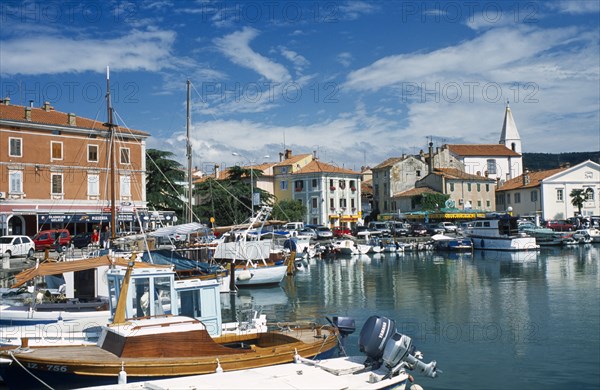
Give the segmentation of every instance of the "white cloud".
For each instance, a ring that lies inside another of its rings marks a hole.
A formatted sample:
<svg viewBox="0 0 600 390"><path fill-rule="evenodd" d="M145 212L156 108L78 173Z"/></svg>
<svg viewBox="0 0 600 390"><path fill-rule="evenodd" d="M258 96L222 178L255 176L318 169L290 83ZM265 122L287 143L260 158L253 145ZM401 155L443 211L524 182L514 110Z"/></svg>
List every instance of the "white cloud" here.
<svg viewBox="0 0 600 390"><path fill-rule="evenodd" d="M353 55L349 52L343 52L338 54L336 59L338 63L345 67L349 67L351 64L353 59Z"/></svg>
<svg viewBox="0 0 600 390"><path fill-rule="evenodd" d="M301 73L306 67L310 65L310 62L306 58L294 51L290 50L283 46L278 47L283 56L291 62L292 62L297 72Z"/></svg>
<svg viewBox="0 0 600 390"><path fill-rule="evenodd" d="M277 82L285 82L291 80L291 76L285 67L256 52L250 48L249 44L258 34L257 30L246 26L244 29L214 40L217 49L234 63L240 66L253 70L270 81Z"/></svg>
<svg viewBox="0 0 600 390"><path fill-rule="evenodd" d="M559 1L546 2L543 4L551 9L556 10L563 13L572 14L579 14L596 13L600 12L600 2L593 0L563 0Z"/></svg>
<svg viewBox="0 0 600 390"><path fill-rule="evenodd" d="M144 31L134 30L125 36L112 39L81 39L62 37L52 37L40 36L24 38L16 38L3 41L0 47L0 56L2 60L2 66L1 73L6 74L22 74L29 75L92 71L103 72L107 64L116 70L136 70L157 71L169 66L170 53L175 37L175 33L171 31Z"/></svg>
<svg viewBox="0 0 600 390"><path fill-rule="evenodd" d="M340 3L338 7L342 19L352 20L358 19L361 15L371 14L375 12L379 9L377 5L373 3L361 1L349 1L344 3Z"/></svg>

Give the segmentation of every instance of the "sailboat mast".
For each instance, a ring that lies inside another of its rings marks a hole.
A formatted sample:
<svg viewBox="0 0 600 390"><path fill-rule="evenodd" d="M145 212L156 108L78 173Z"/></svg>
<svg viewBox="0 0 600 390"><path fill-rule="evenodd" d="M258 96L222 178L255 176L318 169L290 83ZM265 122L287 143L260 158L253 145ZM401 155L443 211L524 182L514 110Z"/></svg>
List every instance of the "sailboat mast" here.
<svg viewBox="0 0 600 390"><path fill-rule="evenodd" d="M113 123L113 112L111 102L109 69L108 65L106 69L107 91L107 114L108 120L107 124L109 132L109 140L110 138L109 147L110 171L110 181L109 185L110 189L111 211L111 222L110 226L111 230L111 237L112 239L116 238L116 202L115 179L115 172L116 168L115 157L115 127Z"/></svg>
<svg viewBox="0 0 600 390"><path fill-rule="evenodd" d="M188 78L187 83L187 105L186 146L186 150L188 162L187 176L188 180L188 195L187 218L187 222L189 223L193 222L192 201L193 197L192 180L192 151L190 139L190 129L191 125L190 104L191 97L190 86L190 81Z"/></svg>

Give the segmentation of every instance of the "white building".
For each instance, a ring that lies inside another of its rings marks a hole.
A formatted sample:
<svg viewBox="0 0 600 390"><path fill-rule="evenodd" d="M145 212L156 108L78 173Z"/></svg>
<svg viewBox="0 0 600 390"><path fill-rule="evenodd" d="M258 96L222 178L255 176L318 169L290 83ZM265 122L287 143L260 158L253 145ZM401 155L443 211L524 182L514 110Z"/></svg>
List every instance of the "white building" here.
<svg viewBox="0 0 600 390"><path fill-rule="evenodd" d="M506 210L510 205L514 215L539 215L545 220L563 219L574 216L580 211L572 204L570 194L573 189L583 189L586 197L581 212L582 216L600 215L600 202L598 198L600 190L600 165L590 160L588 160L572 167L566 167L536 172L526 172L522 175L503 184L497 191L496 203L498 211Z"/></svg>

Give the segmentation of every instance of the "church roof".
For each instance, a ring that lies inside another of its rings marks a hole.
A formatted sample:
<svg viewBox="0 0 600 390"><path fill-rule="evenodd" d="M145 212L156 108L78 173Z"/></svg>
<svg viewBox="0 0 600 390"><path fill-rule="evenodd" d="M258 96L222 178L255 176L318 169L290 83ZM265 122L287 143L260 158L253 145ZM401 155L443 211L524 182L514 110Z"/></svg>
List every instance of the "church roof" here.
<svg viewBox="0 0 600 390"><path fill-rule="evenodd" d="M493 157L496 156L519 157L522 155L508 148L502 144L448 144L447 146L451 153L464 157L487 156Z"/></svg>
<svg viewBox="0 0 600 390"><path fill-rule="evenodd" d="M520 140L520 136L512 114L512 112L507 102L503 124L500 140L500 144L506 145L506 140Z"/></svg>

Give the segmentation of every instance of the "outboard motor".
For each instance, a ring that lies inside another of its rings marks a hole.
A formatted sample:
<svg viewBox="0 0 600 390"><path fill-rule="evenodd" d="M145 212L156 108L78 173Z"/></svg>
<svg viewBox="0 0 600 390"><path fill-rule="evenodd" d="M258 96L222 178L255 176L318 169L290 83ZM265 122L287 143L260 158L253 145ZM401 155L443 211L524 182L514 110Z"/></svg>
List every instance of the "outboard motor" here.
<svg viewBox="0 0 600 390"><path fill-rule="evenodd" d="M374 368L378 368L381 364L381 360L387 340L396 332L395 322L392 320L384 317L376 316L372 316L367 319L361 331L359 341L359 347L360 351L365 353L367 357L366 366L371 366Z"/></svg>
<svg viewBox="0 0 600 390"><path fill-rule="evenodd" d="M348 335L353 334L356 328L355 321L352 317L342 317L334 316L331 321L326 317L327 320L335 327L339 330L340 335L340 339L339 344L340 350L339 352L344 356L346 356L345 346L345 342Z"/></svg>
<svg viewBox="0 0 600 390"><path fill-rule="evenodd" d="M429 377L434 378L443 371L437 369L437 363L433 361L429 363L424 363L420 360L423 355L413 347L411 338L396 331L395 322L388 318L377 316L371 316L367 320L361 331L359 342L359 349L366 354L367 358L364 369L357 372L362 372L372 369L377 369L384 363L389 372L385 377L387 378L392 377L403 368L407 368L411 370L417 370L422 374Z"/></svg>

